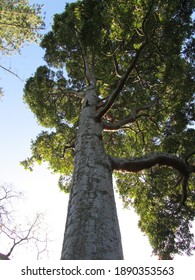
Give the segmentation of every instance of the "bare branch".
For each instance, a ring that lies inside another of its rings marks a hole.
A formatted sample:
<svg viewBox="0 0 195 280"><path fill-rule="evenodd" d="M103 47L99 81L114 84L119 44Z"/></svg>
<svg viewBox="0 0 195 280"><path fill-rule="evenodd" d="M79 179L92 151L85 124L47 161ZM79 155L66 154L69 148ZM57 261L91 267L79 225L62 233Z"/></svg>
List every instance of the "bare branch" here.
<svg viewBox="0 0 195 280"><path fill-rule="evenodd" d="M9 257L13 251L16 246L23 242L28 240L31 233L33 229L36 225L39 219L40 215L41 214L38 214L35 219L35 220L32 224L27 231L26 235L22 236L24 237L19 237L19 239L17 242L15 238L11 238L11 237L9 238L14 240L14 242L10 250L9 249L9 253L6 255Z"/></svg>
<svg viewBox="0 0 195 280"><path fill-rule="evenodd" d="M6 68L1 65L0 64L0 68L1 68L6 71L18 78L20 81L23 81L17 74L10 70Z"/></svg>
<svg viewBox="0 0 195 280"><path fill-rule="evenodd" d="M42 227L42 214L37 214L33 222L32 223L28 221L27 224L26 229L22 229L22 225L17 225L15 222L15 218L13 214L13 207L12 203L13 199L18 199L22 197L20 192L11 191L10 186L0 186L0 232L4 238L9 241L11 247L8 249L8 253L4 254L1 251L0 255L0 259L8 260L11 255L17 246L31 242L33 242L38 249L38 255L45 251L47 246L47 236L42 238L42 234L40 231L40 224ZM38 248L38 244L42 243L44 247L42 250ZM39 238L41 234L41 239Z"/></svg>
<svg viewBox="0 0 195 280"><path fill-rule="evenodd" d="M22 196L21 192L16 192L12 190L8 189L11 187L6 185L6 186L1 185L0 188L0 195L2 195L2 198L1 196L0 199L0 203L3 199L4 200L8 201L9 199L16 198L21 198ZM2 194L1 193L2 191Z"/></svg>
<svg viewBox="0 0 195 280"><path fill-rule="evenodd" d="M47 250L48 242L48 236L46 232L45 240L42 241L38 239L36 240L35 245L37 249L37 260L41 259L40 258L40 255ZM42 250L40 248L40 242L44 243L44 246Z"/></svg>
<svg viewBox="0 0 195 280"><path fill-rule="evenodd" d="M10 223L12 220L12 215L13 211L12 200L14 199L18 199L22 198L22 194L20 192L16 192L11 189L11 186L5 184L0 186L0 222L1 226L4 224Z"/></svg>

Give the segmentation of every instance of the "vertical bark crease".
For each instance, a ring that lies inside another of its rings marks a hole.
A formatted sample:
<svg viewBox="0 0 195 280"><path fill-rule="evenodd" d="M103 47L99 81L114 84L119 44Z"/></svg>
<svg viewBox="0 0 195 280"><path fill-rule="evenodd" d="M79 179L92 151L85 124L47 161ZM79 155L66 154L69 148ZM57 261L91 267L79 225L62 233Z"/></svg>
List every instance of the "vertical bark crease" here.
<svg viewBox="0 0 195 280"><path fill-rule="evenodd" d="M96 108L96 102L94 102L96 94L91 88L86 94L85 98L88 100L88 106L83 107L80 118L80 122L75 149L75 167L73 175L73 181L70 194L67 219L61 259L71 260L72 259L89 260L102 259L123 259L120 231L118 221L114 196L112 181L112 170L109 159L104 150L103 144L101 139L102 129L101 123L95 120Z"/></svg>

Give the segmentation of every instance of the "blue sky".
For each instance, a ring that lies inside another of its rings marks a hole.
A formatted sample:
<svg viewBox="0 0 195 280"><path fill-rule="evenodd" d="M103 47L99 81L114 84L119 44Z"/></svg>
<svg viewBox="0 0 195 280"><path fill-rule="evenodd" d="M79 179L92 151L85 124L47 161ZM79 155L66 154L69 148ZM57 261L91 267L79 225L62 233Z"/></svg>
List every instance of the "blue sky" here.
<svg viewBox="0 0 195 280"><path fill-rule="evenodd" d="M0 85L3 89L4 95L0 102L0 129L1 133L0 142L0 184L6 183L11 184L17 189L22 191L25 195L27 199L21 206L25 216L31 216L37 212L43 212L47 221L49 229L51 233L49 238L56 241L49 245L49 249L51 253L51 258L58 259L60 255L61 245L66 215L67 197L59 192L57 185L58 177L53 175L47 170L46 166L37 166L32 173L25 171L19 162L30 156L30 146L31 142L42 129L38 124L34 116L24 103L22 99L25 80L31 76L35 71L37 67L44 63L42 58L44 54L43 50L36 44L23 47L21 51L21 55L16 54L10 57L0 57L0 64L9 69L21 77L22 81L0 68ZM53 19L53 14L63 11L65 6L65 0L51 1L48 0L44 1L33 1L39 4L45 3L43 10L46 14L46 33L50 30ZM59 241L58 250L52 251L52 245ZM59 212L63 220L53 222ZM0 253L6 253L6 243L4 251ZM32 259L37 256L32 254ZM20 258L23 258L22 253ZM18 259L18 252L16 252Z"/></svg>
<svg viewBox="0 0 195 280"><path fill-rule="evenodd" d="M43 61L44 51L37 44L31 44L31 45L23 47L21 51L21 55L17 54L10 57L0 57L0 64L18 75L22 80L22 81L4 70L0 69L0 87L2 87L4 92L4 96L0 102L0 112L1 116L0 120L1 134L1 156L4 160L0 164L1 170L9 167L9 171L8 178L11 178L11 173L10 171L13 166L13 170L17 163L25 158L27 154L30 155L30 150L29 150L31 139L35 138L38 133L43 129L38 126L36 119L31 112L23 102L22 98L23 96L23 89L26 79L33 75L38 66L45 64L44 59ZM45 32L48 32L51 28L51 24L53 20L53 14L58 13L63 11L67 1L61 0L53 1L45 0L32 1L39 4L45 4L43 11L45 15L46 28Z"/></svg>
<svg viewBox="0 0 195 280"><path fill-rule="evenodd" d="M49 245L50 255L50 259L58 259L60 255L62 238L64 229L68 196L59 192L57 184L58 176L54 175L47 169L46 165L42 166L37 166L32 173L25 171L19 163L30 155L30 147L31 141L44 129L37 124L36 119L24 103L22 99L25 80L35 72L37 67L45 63L43 60L44 51L37 45L33 44L23 48L20 55L17 54L11 57L0 57L0 64L5 67L18 74L23 81L21 81L4 70L0 69L0 85L3 89L4 95L0 102L0 129L1 133L0 142L0 183L10 183L26 194L27 202L22 206L25 206L25 215L29 215L38 212L42 212L46 213L46 218L51 235L50 239L55 240ZM148 244L147 239L137 228L137 218L132 211L122 210L122 207L117 198L119 216L119 220L121 224L121 228L123 243L125 259L141 260L139 259L150 260L151 250ZM40 4L46 4L42 11L46 13L46 33L51 29L53 14L64 11L65 2L73 2L75 1L53 0L38 0L33 2Z"/></svg>

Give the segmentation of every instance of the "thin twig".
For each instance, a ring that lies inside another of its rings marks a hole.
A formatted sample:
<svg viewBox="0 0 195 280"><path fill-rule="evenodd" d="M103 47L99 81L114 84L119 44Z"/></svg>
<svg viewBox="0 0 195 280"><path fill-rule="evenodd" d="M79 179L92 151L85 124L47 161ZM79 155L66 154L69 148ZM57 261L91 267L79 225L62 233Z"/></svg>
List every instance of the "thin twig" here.
<svg viewBox="0 0 195 280"><path fill-rule="evenodd" d="M23 82L23 81L17 74L10 70L6 68L1 65L0 64L0 68L1 68L6 71L18 78L19 80Z"/></svg>

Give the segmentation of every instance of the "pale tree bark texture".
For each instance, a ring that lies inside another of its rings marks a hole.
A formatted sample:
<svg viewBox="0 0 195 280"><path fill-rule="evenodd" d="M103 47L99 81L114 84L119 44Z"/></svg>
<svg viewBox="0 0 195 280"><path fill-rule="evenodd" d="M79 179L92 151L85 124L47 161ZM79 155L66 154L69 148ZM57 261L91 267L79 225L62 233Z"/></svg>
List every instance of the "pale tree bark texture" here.
<svg viewBox="0 0 195 280"><path fill-rule="evenodd" d="M61 258L65 260L77 259L84 260L93 260L97 259L101 260L110 259L110 260L123 259L121 239L113 190L112 173L112 169L110 161L104 150L102 139L102 127L101 123L95 119L96 112L97 98L95 87L91 86L86 92L80 119L79 127L77 135L75 150L75 164L71 189L70 194L65 233Z"/></svg>
<svg viewBox="0 0 195 280"><path fill-rule="evenodd" d="M114 196L112 177L112 162L109 157L105 152L102 140L102 131L106 128L102 121L103 116L109 111L125 84L139 57L147 42L144 42L140 48L126 72L121 78L116 88L109 97L102 108L98 112L98 95L96 92L96 79L94 74L93 67L89 66L87 51L83 51L83 60L85 71L85 76L89 86L86 91L83 104L83 108L81 113L75 148L75 157L73 179L71 187L67 217L63 246L62 250L61 259L68 260L72 259L91 260L95 259L104 260L119 260L123 259L121 239ZM116 128L120 129L124 122Z"/></svg>
<svg viewBox="0 0 195 280"><path fill-rule="evenodd" d="M89 68L86 54L83 59L85 66L85 75L89 85L84 93L83 104L80 117L75 146L74 170L70 193L68 210L61 259L66 260L80 259L81 260L117 260L123 259L123 256L120 231L118 221L114 195L112 177L113 171L132 172L138 172L156 165L162 166L165 165L178 171L181 175L182 189L182 197L176 215L180 210L183 205L184 205L188 195L187 190L188 181L190 174L195 172L195 166L188 163L187 157L185 160L176 156L165 153L154 153L138 158L131 158L127 159L115 158L106 154L102 139L103 130L108 131L114 131L122 129L139 118L147 114L149 109L155 105L155 101L133 109L129 116L114 123L107 123L103 118L112 106L117 98L138 59L141 52L145 45L145 42L140 48L132 63L123 77L120 79L116 88L110 95L99 110L99 100L96 91L95 78L93 72Z"/></svg>

